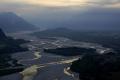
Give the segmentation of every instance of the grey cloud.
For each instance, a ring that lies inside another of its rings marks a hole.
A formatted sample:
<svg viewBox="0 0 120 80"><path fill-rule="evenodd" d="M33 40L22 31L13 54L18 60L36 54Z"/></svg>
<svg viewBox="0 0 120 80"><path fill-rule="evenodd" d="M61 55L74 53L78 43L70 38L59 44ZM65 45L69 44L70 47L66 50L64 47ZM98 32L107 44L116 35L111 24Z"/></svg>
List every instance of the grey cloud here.
<svg viewBox="0 0 120 80"><path fill-rule="evenodd" d="M120 0L90 0L86 3L89 4L94 5L103 6L112 5L120 3Z"/></svg>

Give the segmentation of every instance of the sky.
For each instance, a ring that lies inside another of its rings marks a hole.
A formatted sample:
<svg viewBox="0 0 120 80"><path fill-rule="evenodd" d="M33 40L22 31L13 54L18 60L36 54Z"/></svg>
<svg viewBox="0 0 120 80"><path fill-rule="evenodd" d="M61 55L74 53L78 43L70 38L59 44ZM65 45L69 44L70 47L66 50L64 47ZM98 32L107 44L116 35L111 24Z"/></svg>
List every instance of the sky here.
<svg viewBox="0 0 120 80"><path fill-rule="evenodd" d="M113 7L118 7L119 9L120 5L120 0L0 0L0 4L2 4L6 6L13 5L14 6L21 5L22 7L23 4L27 6L25 7L29 6L27 5L31 6L35 5L40 6L55 7L64 7L68 6L66 7L70 6L68 7L73 6L90 6L88 5L94 6L98 6Z"/></svg>
<svg viewBox="0 0 120 80"><path fill-rule="evenodd" d="M112 25L114 26L119 25L120 5L120 0L0 0L0 12L13 12L21 16L25 19L37 26L40 27L54 27L71 26L76 25L77 27L82 26L94 26L94 25L98 26L100 24L104 24L100 26L108 26L108 24ZM86 24L87 23L89 24Z"/></svg>
<svg viewBox="0 0 120 80"><path fill-rule="evenodd" d="M81 8L85 7L83 8L98 7L113 8L120 8L120 0L0 0L0 11L10 11L19 12L32 10L36 8L37 6L37 8L41 7L39 8L44 7L48 7L61 8L65 7L69 8L78 7L76 8Z"/></svg>

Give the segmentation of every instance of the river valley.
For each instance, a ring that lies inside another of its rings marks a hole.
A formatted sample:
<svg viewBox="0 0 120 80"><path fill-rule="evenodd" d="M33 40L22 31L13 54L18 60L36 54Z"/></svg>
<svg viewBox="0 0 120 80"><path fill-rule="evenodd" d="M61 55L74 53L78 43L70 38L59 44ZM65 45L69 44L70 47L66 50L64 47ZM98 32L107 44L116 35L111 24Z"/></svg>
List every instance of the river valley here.
<svg viewBox="0 0 120 80"><path fill-rule="evenodd" d="M65 38L56 38L55 40L49 39L40 39L36 37L26 34L14 34L13 37L17 38L26 39L24 40L29 40L32 42L21 45L30 49L26 52L21 52L13 54L12 56L13 58L18 60L18 63L24 65L25 69L22 72L9 75L1 77L0 76L0 80L79 80L79 77L77 73L75 73L71 72L69 68L72 62L76 60L77 60L83 56L74 56L68 57L57 55L46 53L42 50L47 49L51 49L65 47L70 47L74 46L77 47L92 48L96 49L96 52L100 53L98 54L103 54L103 53L111 51L112 49L102 47L101 45L97 44L83 42L79 42L75 41Z"/></svg>

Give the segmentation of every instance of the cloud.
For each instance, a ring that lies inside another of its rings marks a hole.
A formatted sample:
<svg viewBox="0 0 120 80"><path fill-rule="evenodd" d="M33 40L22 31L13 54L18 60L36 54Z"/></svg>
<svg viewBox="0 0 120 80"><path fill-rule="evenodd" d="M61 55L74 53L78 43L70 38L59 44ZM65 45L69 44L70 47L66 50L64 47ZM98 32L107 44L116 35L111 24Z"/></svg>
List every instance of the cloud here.
<svg viewBox="0 0 120 80"><path fill-rule="evenodd" d="M0 12L7 12L5 11L10 12L15 12L21 14L25 13L39 10L47 8L51 8L51 10L56 8L58 9L59 7L59 10L63 8L72 9L78 9L78 8L82 10L85 9L93 8L97 7L104 8L120 8L120 0L0 0Z"/></svg>
<svg viewBox="0 0 120 80"><path fill-rule="evenodd" d="M1 0L0 3L5 4L9 4L7 3L14 4L19 4L34 5L41 6L56 7L66 7L70 6L68 7L75 6L102 6L115 5L120 3L120 0Z"/></svg>

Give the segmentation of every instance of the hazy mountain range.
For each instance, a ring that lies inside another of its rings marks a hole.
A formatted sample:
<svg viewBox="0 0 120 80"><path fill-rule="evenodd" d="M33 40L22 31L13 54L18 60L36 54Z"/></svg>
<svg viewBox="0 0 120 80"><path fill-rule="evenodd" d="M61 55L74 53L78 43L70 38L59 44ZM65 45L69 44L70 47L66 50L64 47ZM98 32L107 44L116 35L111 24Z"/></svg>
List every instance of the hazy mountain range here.
<svg viewBox="0 0 120 80"><path fill-rule="evenodd" d="M81 9L75 8L71 9L70 7L70 9L66 8L62 9L64 8L57 9L53 9L49 8L51 9L45 9L41 11L41 8L39 12L39 9L38 12L35 14L33 11L34 15L33 17L32 13L27 16L28 15L22 15L32 23L35 24L37 24L38 27L45 28L52 28L61 27L65 27L73 29L86 30L117 30L119 29L120 31L120 10L118 9L101 8L99 8L89 9L85 11L81 11Z"/></svg>
<svg viewBox="0 0 120 80"><path fill-rule="evenodd" d="M51 11L47 10L40 13L36 15L35 14L26 16L24 15L19 16L14 13L10 12L4 12L0 13L0 29L1 27L4 31L9 32L10 32L27 31L36 29L36 26L42 29L50 28L65 27L73 29L86 30L120 30L120 15L120 11L117 10L119 9L100 9L98 10L96 9L88 11L82 13L78 10L73 12L68 10L58 11L55 8L55 11ZM31 16L33 18L28 18ZM34 15L34 17L32 16ZM27 22L28 21L30 22Z"/></svg>
<svg viewBox="0 0 120 80"><path fill-rule="evenodd" d="M25 20L19 16L14 13L10 12L2 12L4 13L0 13L0 28L1 28L6 32L14 32L23 31L27 31L36 29L36 27Z"/></svg>
<svg viewBox="0 0 120 80"><path fill-rule="evenodd" d="M98 39L101 34L103 36L107 37L105 36L110 36L111 33L111 36L116 36L114 35L119 34L119 31L115 30L108 30L102 31L104 30L100 31L102 30L98 31L100 30L95 31L97 30L87 30L83 31L78 29L78 30L71 29L63 27L59 28L47 29L46 30L35 32L31 35L33 35L37 36L41 38L46 37L65 37L75 39L81 38L82 39L86 37L87 40L88 36L92 36L88 38L92 38L94 35L94 37L98 37ZM98 34L99 36L97 36Z"/></svg>

